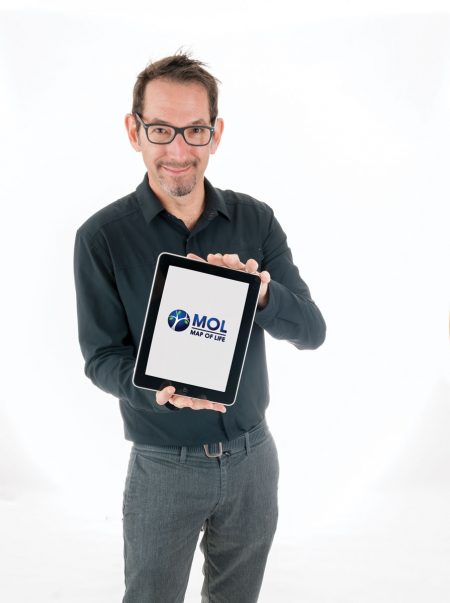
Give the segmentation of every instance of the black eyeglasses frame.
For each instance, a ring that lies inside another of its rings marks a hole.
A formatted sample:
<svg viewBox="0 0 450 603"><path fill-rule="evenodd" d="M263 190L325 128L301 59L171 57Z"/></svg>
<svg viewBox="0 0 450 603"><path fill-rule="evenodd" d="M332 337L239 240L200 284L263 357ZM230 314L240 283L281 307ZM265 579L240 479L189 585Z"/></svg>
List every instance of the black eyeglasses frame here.
<svg viewBox="0 0 450 603"><path fill-rule="evenodd" d="M211 141L211 139L215 131L215 126L193 125L182 127L177 127L170 124L164 123L155 123L157 122L148 123L144 122L140 114L136 113L133 113L145 130L147 139L151 144L162 145L166 145L171 143L179 133L183 139L189 146L200 147L207 146ZM164 142L155 142L150 140L148 134L148 128L152 126L158 126L169 127L174 130L174 134L170 141ZM193 127L202 129L210 131L210 136L208 142L201 144L194 144L187 141L184 132L188 129Z"/></svg>

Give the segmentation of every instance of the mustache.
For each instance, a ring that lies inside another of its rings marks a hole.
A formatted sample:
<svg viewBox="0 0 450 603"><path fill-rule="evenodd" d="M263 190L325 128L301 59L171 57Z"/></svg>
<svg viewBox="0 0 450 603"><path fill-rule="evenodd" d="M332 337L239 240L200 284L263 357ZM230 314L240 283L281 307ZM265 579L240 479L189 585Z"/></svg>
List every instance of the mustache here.
<svg viewBox="0 0 450 603"><path fill-rule="evenodd" d="M157 167L167 167L177 169L183 169L189 167L196 167L197 163L196 161L180 162L182 163L176 162L161 161L157 163Z"/></svg>

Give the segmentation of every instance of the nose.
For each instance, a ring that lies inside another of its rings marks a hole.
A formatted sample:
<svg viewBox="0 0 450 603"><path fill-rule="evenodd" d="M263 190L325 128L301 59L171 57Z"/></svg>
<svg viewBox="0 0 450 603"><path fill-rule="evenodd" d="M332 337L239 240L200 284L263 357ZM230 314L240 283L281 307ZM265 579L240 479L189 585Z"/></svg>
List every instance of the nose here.
<svg viewBox="0 0 450 603"><path fill-rule="evenodd" d="M186 157L190 149L190 147L186 142L180 132L177 132L174 139L166 146L168 154L174 157L179 158Z"/></svg>

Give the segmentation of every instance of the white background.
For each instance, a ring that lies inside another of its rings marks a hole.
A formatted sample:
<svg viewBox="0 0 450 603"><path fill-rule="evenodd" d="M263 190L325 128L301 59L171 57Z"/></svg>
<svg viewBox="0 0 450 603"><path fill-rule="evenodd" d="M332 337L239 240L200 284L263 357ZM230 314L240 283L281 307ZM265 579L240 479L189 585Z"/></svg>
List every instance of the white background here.
<svg viewBox="0 0 450 603"><path fill-rule="evenodd" d="M117 402L85 380L77 340L72 258L75 229L96 210L134 189L143 177L143 164L127 143L122 117L130 108L134 78L150 59L157 59L185 45L222 80L220 111L226 125L221 147L211 162L208 176L216 186L243 191L271 204L285 230L298 265L328 323L328 341L316 352L298 352L287 344L267 339L272 397L268 418L279 447L281 466L279 527L260 600L311 603L444 603L450 599L450 473L448 338L450 23L448 1L428 0L276 2L249 0L225 2L73 2L10 0L0 14L1 163L2 373L0 421L1 599L7 601L109 603L122 600L121 498L129 447L124 440ZM200 556L196 556L186 602L199 601ZM286 377L296 374L298 386Z"/></svg>

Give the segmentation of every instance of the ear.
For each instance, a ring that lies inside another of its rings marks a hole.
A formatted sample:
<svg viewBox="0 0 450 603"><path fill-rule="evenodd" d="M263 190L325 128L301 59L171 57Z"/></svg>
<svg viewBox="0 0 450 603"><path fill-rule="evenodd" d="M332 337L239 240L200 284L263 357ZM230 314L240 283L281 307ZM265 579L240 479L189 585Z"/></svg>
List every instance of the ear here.
<svg viewBox="0 0 450 603"><path fill-rule="evenodd" d="M138 134L136 126L136 118L131 113L125 115L125 125L130 143L135 150L135 151L139 152L142 150L141 145L139 140L141 132Z"/></svg>
<svg viewBox="0 0 450 603"><path fill-rule="evenodd" d="M215 153L219 145L222 135L224 128L224 122L222 118L217 118L216 121L215 125L215 129L211 143L211 154Z"/></svg>

